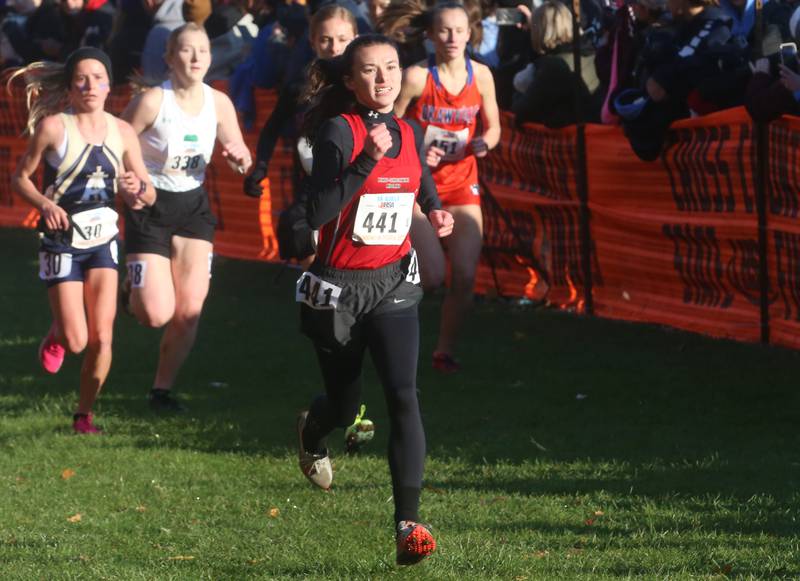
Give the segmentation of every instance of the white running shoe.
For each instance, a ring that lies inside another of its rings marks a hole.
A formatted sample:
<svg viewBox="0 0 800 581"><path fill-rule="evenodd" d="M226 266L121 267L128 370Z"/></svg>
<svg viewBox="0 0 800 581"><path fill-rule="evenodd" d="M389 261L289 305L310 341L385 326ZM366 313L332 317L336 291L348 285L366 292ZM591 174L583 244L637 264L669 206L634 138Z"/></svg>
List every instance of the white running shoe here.
<svg viewBox="0 0 800 581"><path fill-rule="evenodd" d="M322 454L314 454L307 452L303 444L303 432L308 414L308 411L304 411L299 414L297 421L297 425L299 449L299 465L302 472L307 479L315 485L325 490L330 489L333 477L333 472L331 462L327 450Z"/></svg>

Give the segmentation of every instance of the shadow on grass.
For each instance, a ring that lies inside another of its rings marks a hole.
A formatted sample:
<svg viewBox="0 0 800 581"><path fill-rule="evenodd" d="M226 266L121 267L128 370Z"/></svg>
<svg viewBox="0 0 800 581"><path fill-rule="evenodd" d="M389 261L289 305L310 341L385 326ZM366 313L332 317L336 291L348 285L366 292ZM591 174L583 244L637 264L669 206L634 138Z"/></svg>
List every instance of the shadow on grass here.
<svg viewBox="0 0 800 581"><path fill-rule="evenodd" d="M794 352L713 340L684 333L542 311L522 312L499 303L482 303L472 317L460 351L465 370L453 376L437 376L428 366L437 326L438 298L422 304L422 350L419 383L431 458L444 460L454 458L476 467L499 462L515 465L543 462L558 472L561 464L584 462L601 476L502 479L448 478L441 486L527 495L634 491L655 498L669 494L718 494L744 499L759 492L787 502L800 484L800 391L795 388L799 356ZM297 311L291 302L294 272L285 273L275 283L276 266L220 259L217 265L196 345L180 376L176 390L190 409L183 417L155 417L145 404L162 333L138 326L130 317L119 315L115 330L115 362L98 406L98 417L122 420L119 434L141 449L166 447L252 454L283 454L294 446L294 417L319 389L320 377L310 344L298 332ZM48 328L49 320L44 289L26 275L29 259L5 251L12 277L0 283L7 299L0 308L1 338L26 337L20 345L10 341L0 347L0 412L7 418L39 413L48 394L60 394L46 412L71 413L63 394L76 386L80 361L72 356L57 377L46 377L35 367L36 342L29 337ZM373 450L385 450L388 421L375 375L368 365L364 381L364 400L379 432ZM0 230L0 247L13 248L22 235ZM624 477L598 469L604 463L625 464ZM647 468L653 461L663 466L657 470Z"/></svg>

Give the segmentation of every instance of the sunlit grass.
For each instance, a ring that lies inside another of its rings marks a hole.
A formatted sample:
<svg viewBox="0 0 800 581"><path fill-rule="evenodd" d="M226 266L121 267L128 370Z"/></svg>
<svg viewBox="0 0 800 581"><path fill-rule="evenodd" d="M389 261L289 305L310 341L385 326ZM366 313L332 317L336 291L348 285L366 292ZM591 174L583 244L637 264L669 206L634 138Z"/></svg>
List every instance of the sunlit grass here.
<svg viewBox="0 0 800 581"><path fill-rule="evenodd" d="M160 337L121 314L115 330L115 361L96 416L107 433L101 437L77 437L70 431L80 360L71 357L57 376L47 376L36 368L36 346L50 323L45 293L29 264L36 242L29 232L0 230L4 275L0 282L0 489L0 571L3 579L552 579L795 579L800 577L800 398L797 387L798 353L544 311L520 310L499 301L478 304L460 352L465 370L443 378L428 369L436 322L436 298L427 299L422 308L423 338L419 386L429 448L421 511L435 532L440 550L427 562L405 571L394 567L391 490L385 454L387 422L378 381L368 365L363 398L378 429L375 442L359 457L344 456L340 433L331 437L337 476L329 494L311 488L296 469L293 418L318 390L321 381L309 343L298 333L297 313L291 301L292 271L275 282L276 266L218 259L197 345L177 385L190 413L179 416L153 416L145 405Z"/></svg>

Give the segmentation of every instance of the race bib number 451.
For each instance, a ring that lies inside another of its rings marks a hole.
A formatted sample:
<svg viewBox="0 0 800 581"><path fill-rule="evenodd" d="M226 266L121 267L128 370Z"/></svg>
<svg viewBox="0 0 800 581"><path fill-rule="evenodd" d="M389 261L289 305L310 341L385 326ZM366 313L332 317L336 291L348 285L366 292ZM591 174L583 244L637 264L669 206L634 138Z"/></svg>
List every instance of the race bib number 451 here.
<svg viewBox="0 0 800 581"><path fill-rule="evenodd" d="M396 246L403 243L410 229L415 198L415 193L390 193L385 194L365 194L360 197L356 213L352 239L366 245L391 245Z"/></svg>
<svg viewBox="0 0 800 581"><path fill-rule="evenodd" d="M469 136L469 129L465 128L459 131L452 131L440 128L434 125L428 125L424 138L424 145L426 150L432 146L437 147L443 150L444 154L441 159L444 161L458 161L464 158Z"/></svg>
<svg viewBox="0 0 800 581"><path fill-rule="evenodd" d="M338 304L338 300L342 292L342 288L323 280L309 272L304 272L297 281L296 286L296 302L305 303L312 308L317 309L335 309Z"/></svg>

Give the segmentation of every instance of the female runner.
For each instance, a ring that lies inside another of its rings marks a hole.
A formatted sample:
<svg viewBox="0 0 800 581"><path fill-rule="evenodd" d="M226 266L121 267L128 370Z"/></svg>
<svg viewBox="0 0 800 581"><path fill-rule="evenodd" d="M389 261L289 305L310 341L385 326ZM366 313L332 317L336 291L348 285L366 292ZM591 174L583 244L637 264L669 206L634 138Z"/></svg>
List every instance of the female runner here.
<svg viewBox="0 0 800 581"><path fill-rule="evenodd" d="M441 210L434 184L422 160L422 131L392 114L401 85L401 72L396 45L383 35L364 35L352 41L343 54L339 78L326 67L333 78L316 93L318 100L307 115L306 128L314 148L314 162L309 187L308 219L312 228L320 229L316 260L297 282L296 300L301 303L301 327L314 343L326 389L298 419L300 471L314 484L328 490L334 477L324 439L334 428L348 426L358 410L361 386L360 379L364 355L368 348L383 386L390 421L389 456L395 511L397 563L414 564L432 552L436 544L427 527L419 523L418 511L426 443L415 386L419 344L418 305L421 295L416 257L409 240L412 211L417 201L438 237L450 234L454 223L449 213Z"/></svg>
<svg viewBox="0 0 800 581"><path fill-rule="evenodd" d="M123 114L138 135L145 163L159 197L152 208L128 211L126 215L126 244L130 309L142 324L152 327L166 326L160 346L160 356L149 399L154 410L181 411L183 406L170 393L179 370L195 342L200 314L208 292L216 220L210 209L208 196L203 186L206 167L211 158L216 139L220 141L224 158L235 171L243 175L251 165L251 157L243 140L235 110L229 97L202 82L211 62L209 39L204 29L191 22L174 30L168 39L165 59L170 69L169 80L136 96Z"/></svg>
<svg viewBox="0 0 800 581"><path fill-rule="evenodd" d="M40 362L48 373L58 373L67 352L77 354L86 349L81 370L79 403L73 418L73 430L78 433L98 433L90 411L108 375L112 358L113 321L116 313L117 276L117 232L116 193L120 194L128 208L139 211L155 202L155 192L149 182L138 142L131 125L103 111L111 83L111 61L100 49L85 47L71 53L64 64L35 62L12 75L9 84L19 75L24 78L31 108L27 125L32 137L12 180L13 188L42 214L39 226L41 236L39 277L47 284L53 322L39 349ZM44 193L40 192L32 178L44 158Z"/></svg>
<svg viewBox="0 0 800 581"><path fill-rule="evenodd" d="M443 304L439 338L433 357L433 368L443 372L454 372L460 368L453 355L458 334L472 300L476 272L482 244L483 228L477 167L477 158L486 156L500 140L500 120L493 79L489 68L469 58L465 52L471 35L468 15L462 3L448 2L437 5L432 14L428 35L436 50L428 60L408 68L405 73L402 92L395 107L395 113L418 121L425 130L426 162L430 166L443 206L454 216L455 228L446 245L451 267L449 287ZM443 247L422 215L415 210L411 239L419 253L423 285L430 289L438 287L444 280L445 265ZM479 114L483 133L475 135Z"/></svg>

